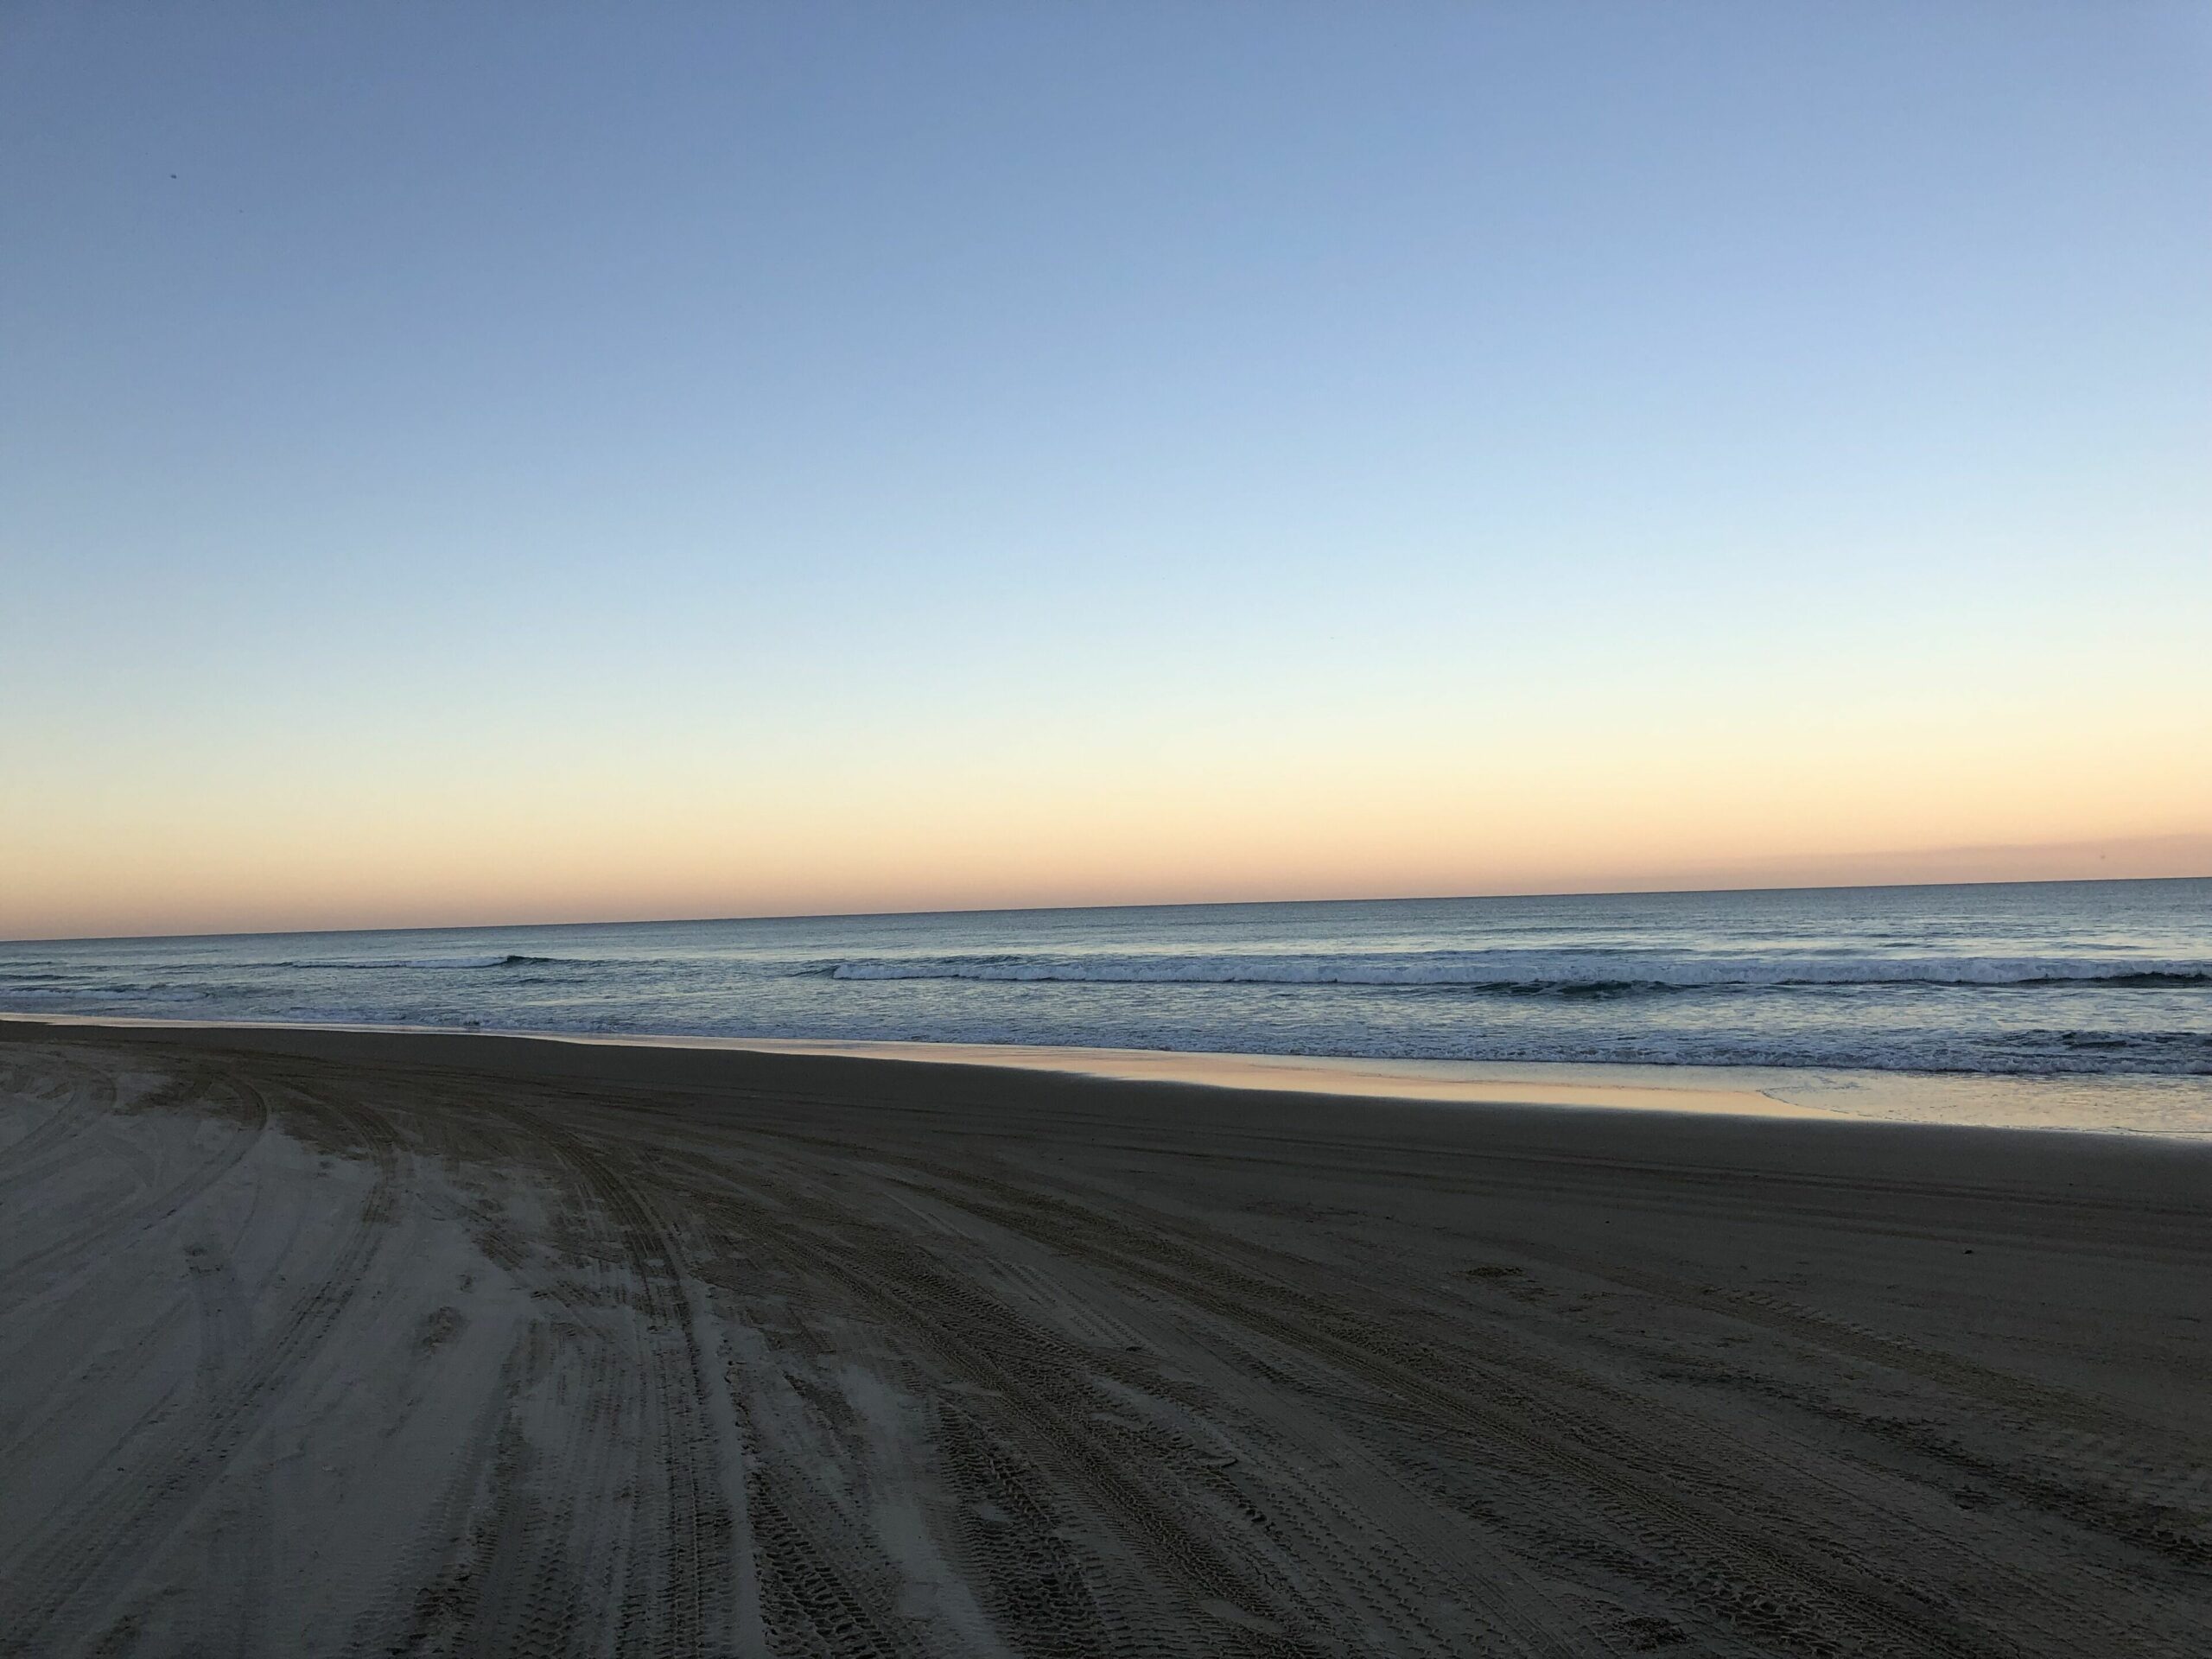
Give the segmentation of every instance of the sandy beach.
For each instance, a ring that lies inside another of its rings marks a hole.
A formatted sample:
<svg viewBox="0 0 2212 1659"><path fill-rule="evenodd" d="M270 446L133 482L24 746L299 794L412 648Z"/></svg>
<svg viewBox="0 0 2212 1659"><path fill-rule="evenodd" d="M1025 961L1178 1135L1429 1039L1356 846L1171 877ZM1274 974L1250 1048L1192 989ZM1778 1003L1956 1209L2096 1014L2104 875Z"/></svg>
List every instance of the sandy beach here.
<svg viewBox="0 0 2212 1659"><path fill-rule="evenodd" d="M342 1032L55 1028L0 1027L0 1649L16 1655L2196 1655L2212 1592L2212 1147L2155 1139L1676 1112L1338 1098L860 1058Z"/></svg>

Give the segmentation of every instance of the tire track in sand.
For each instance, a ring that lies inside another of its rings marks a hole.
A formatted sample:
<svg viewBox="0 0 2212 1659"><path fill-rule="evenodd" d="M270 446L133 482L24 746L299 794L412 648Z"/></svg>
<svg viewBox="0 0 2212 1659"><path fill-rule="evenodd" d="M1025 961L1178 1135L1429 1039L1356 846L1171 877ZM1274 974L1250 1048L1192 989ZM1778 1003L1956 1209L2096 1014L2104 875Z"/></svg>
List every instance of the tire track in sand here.
<svg viewBox="0 0 2212 1659"><path fill-rule="evenodd" d="M16 1586L12 1624L0 1642L0 1654L37 1655L45 1649L48 1631L62 1624L81 1628L124 1596L132 1580L175 1532L330 1334L362 1281L380 1243L379 1212L397 1176L396 1141L363 1118L353 1126L371 1145L376 1173L368 1192L317 1272L316 1281L224 1377L202 1376L205 1388L181 1412L148 1423L117 1454L121 1460L60 1508L42 1535L0 1567L0 1579ZM132 1213L127 1226L156 1204L168 1214L238 1165L243 1148L224 1159L213 1177L204 1165ZM257 1089L240 1084L266 1123L269 1104Z"/></svg>

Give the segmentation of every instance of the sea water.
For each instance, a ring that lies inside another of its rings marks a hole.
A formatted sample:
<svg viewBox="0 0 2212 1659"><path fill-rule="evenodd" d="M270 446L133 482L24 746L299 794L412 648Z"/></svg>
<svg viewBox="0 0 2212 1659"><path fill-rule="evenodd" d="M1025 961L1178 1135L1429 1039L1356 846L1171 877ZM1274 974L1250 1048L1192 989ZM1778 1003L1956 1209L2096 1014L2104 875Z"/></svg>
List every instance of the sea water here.
<svg viewBox="0 0 2212 1659"><path fill-rule="evenodd" d="M1771 1068L2073 1080L2135 1079L2169 1118L2212 1128L2212 879L1681 893L1135 907L0 944L0 1011L264 1021L322 1021L592 1033L982 1043L1528 1064Z"/></svg>

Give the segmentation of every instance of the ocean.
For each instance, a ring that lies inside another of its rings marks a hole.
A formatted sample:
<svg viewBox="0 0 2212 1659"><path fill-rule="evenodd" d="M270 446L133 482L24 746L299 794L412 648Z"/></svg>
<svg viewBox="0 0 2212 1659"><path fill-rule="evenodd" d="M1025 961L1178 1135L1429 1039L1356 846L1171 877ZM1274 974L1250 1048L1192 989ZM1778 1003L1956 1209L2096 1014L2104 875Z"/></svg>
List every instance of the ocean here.
<svg viewBox="0 0 2212 1659"><path fill-rule="evenodd" d="M1762 1068L2142 1082L2174 1111L2212 1116L2212 879L1687 893L1222 905L0 944L0 1011L222 1020L365 1023L598 1034L976 1043L1547 1065Z"/></svg>

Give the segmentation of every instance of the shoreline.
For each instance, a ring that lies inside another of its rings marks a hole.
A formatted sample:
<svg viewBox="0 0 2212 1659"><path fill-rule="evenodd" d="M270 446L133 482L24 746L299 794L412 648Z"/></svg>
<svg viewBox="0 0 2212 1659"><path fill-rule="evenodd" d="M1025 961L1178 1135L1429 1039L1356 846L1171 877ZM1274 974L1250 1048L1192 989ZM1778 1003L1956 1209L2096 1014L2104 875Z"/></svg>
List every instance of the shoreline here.
<svg viewBox="0 0 2212 1659"><path fill-rule="evenodd" d="M1136 1083L1382 1101L1940 1125L1960 1128L2051 1130L2212 1143L2212 1077L2157 1074L2020 1074L1555 1062L1503 1062L946 1042L588 1032L321 1021L249 1021L0 1010L0 1031L10 1026L129 1032L237 1033L246 1041L333 1033L552 1043L583 1047L849 1058L906 1065L957 1066Z"/></svg>

